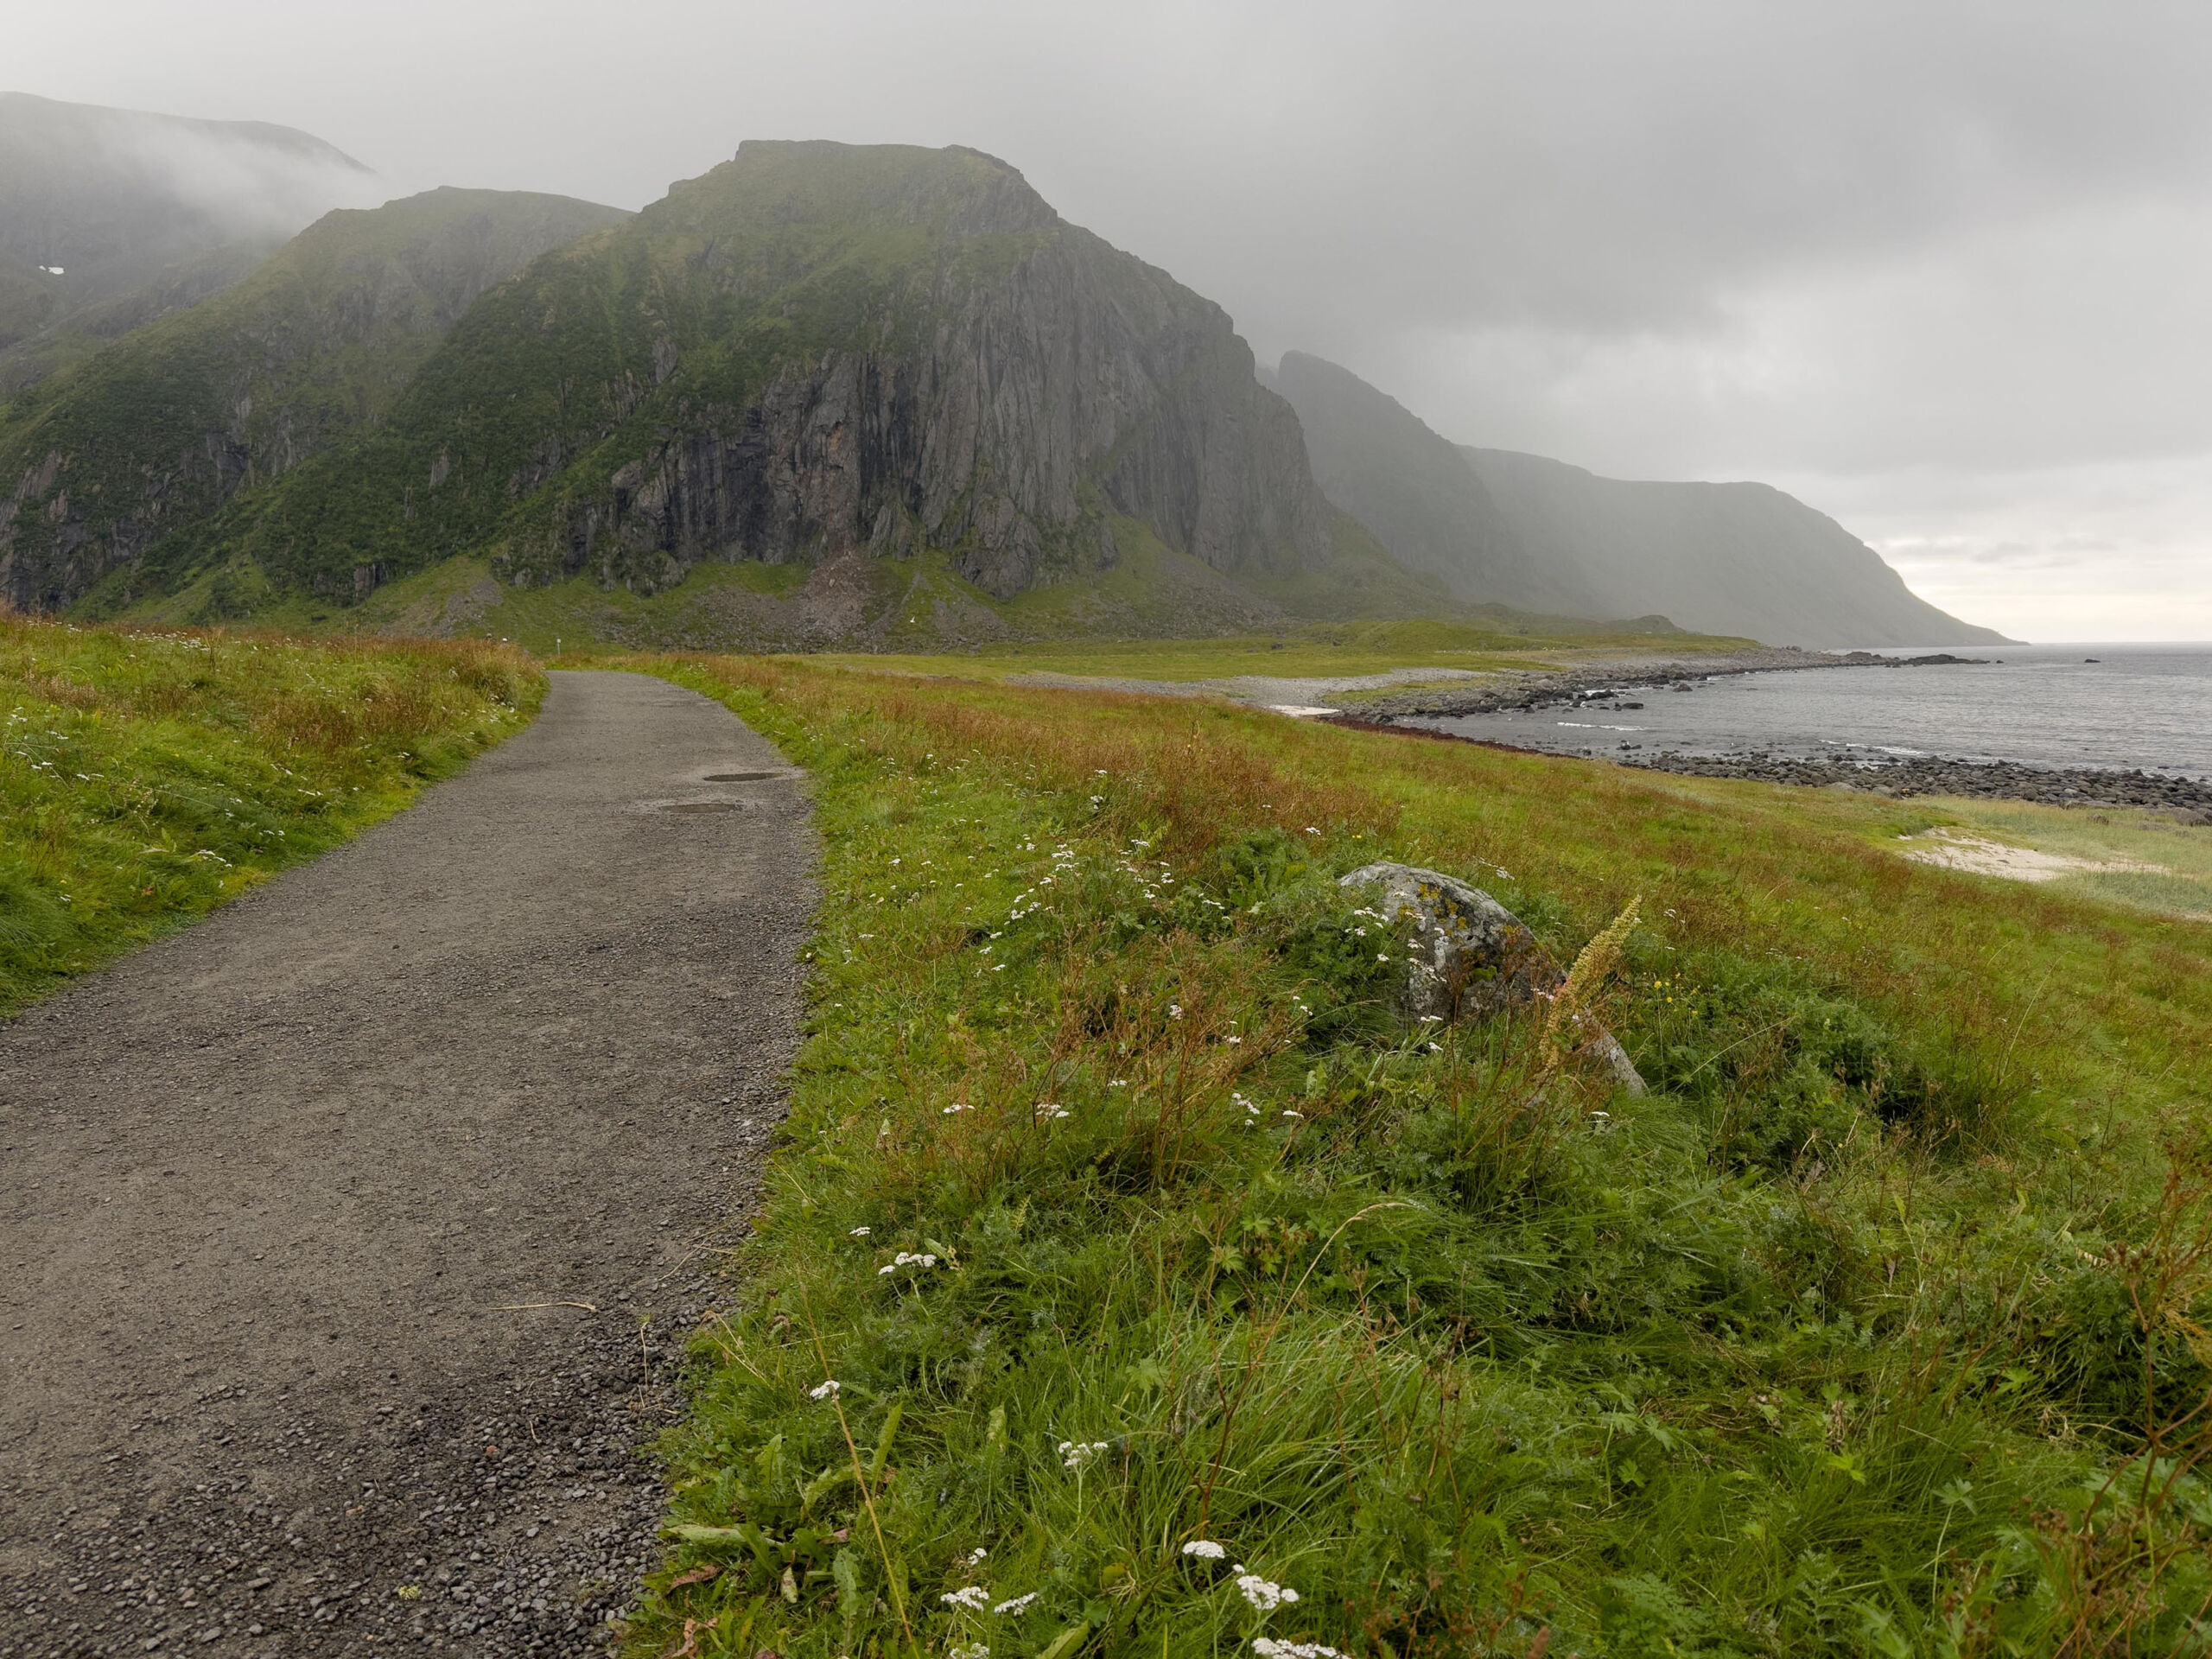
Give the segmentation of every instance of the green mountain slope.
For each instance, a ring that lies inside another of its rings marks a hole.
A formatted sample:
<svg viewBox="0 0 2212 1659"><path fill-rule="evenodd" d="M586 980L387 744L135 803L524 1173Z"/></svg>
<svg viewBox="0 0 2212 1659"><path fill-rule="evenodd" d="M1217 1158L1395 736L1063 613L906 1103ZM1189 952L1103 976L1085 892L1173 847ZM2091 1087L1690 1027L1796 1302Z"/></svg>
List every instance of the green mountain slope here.
<svg viewBox="0 0 2212 1659"><path fill-rule="evenodd" d="M1366 526L1404 565L1433 575L1460 599L1542 611L1573 610L1589 597L1529 556L1464 455L1395 401L1337 365L1294 351L1282 357L1272 381L1298 412L1317 479L1328 499Z"/></svg>
<svg viewBox="0 0 2212 1659"><path fill-rule="evenodd" d="M2001 633L1961 621L1917 597L1880 556L1826 515L1764 484L1633 481L1605 478L1560 461L1515 452L1469 448L1461 451L1530 556L1556 569L1606 609L1662 613L1686 628L1748 636L1778 645L1867 646L2006 643Z"/></svg>
<svg viewBox="0 0 2212 1659"><path fill-rule="evenodd" d="M813 143L747 143L734 160L683 185L619 229L561 251L483 297L424 365L381 424L151 551L143 580L175 592L216 565L247 561L283 591L344 602L454 556L482 556L502 584L524 589L575 581L649 597L711 564L823 567L928 554L986 604L1102 575L1121 559L1122 520L1224 583L1300 583L1331 569L1337 533L1288 404L1257 384L1249 352L1219 308L1058 216L1011 167L974 151Z"/></svg>
<svg viewBox="0 0 2212 1659"><path fill-rule="evenodd" d="M0 430L0 592L22 608L54 608L77 601L105 577L126 598L138 560L163 536L206 518L237 493L266 483L386 415L420 366L481 293L545 251L624 219L619 209L534 194L442 189L372 209L334 212L299 235L244 282L137 331L73 371L46 381L17 399Z"/></svg>
<svg viewBox="0 0 2212 1659"><path fill-rule="evenodd" d="M2001 636L1954 618L1916 596L1878 554L1825 515L1764 484L1625 482L1538 456L1453 446L1383 393L1338 366L1295 352L1284 357L1275 382L1297 410L1324 489L1404 563L1440 577L1460 599L1594 617L1662 616L1688 630L1805 645L1882 645L2001 642Z"/></svg>
<svg viewBox="0 0 2212 1659"><path fill-rule="evenodd" d="M262 123L207 121L60 102L21 93L0 92L0 397L92 353L130 327L243 277L291 236L331 208L372 203L381 194L370 170L311 134Z"/></svg>

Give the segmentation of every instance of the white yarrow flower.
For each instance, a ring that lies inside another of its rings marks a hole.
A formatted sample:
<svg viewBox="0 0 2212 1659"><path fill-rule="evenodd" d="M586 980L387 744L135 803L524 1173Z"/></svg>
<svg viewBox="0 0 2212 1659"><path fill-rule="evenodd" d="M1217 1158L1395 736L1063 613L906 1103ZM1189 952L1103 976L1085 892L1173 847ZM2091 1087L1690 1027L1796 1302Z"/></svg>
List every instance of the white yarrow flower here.
<svg viewBox="0 0 2212 1659"><path fill-rule="evenodd" d="M810 1397L817 1402L836 1395L841 1391L841 1384L836 1379L829 1379L809 1390Z"/></svg>
<svg viewBox="0 0 2212 1659"><path fill-rule="evenodd" d="M856 1237L864 1237L870 1236L871 1229L866 1226L860 1226L850 1230L849 1236Z"/></svg>
<svg viewBox="0 0 2212 1659"><path fill-rule="evenodd" d="M1294 1589L1269 1581L1260 1575L1240 1569L1236 1581L1239 1590L1255 1609L1263 1613L1270 1612L1281 1605L1294 1603L1300 1599Z"/></svg>
<svg viewBox="0 0 2212 1659"><path fill-rule="evenodd" d="M1207 1560L1223 1560L1226 1553L1224 1546L1215 1541L1205 1540L1194 1540L1184 1543L1181 1553L1185 1555L1198 1557Z"/></svg>
<svg viewBox="0 0 2212 1659"><path fill-rule="evenodd" d="M1109 1442L1087 1443L1064 1441L1058 1445L1065 1469L1080 1471L1100 1454L1110 1449Z"/></svg>
<svg viewBox="0 0 2212 1659"><path fill-rule="evenodd" d="M981 1586L969 1586L955 1591L943 1593L939 1599L941 1602L959 1608L980 1611L989 1605L989 1592Z"/></svg>
<svg viewBox="0 0 2212 1659"><path fill-rule="evenodd" d="M1261 1637L1253 1639L1252 1650L1262 1659L1347 1659L1342 1651L1328 1645L1316 1643L1300 1643Z"/></svg>
<svg viewBox="0 0 2212 1659"><path fill-rule="evenodd" d="M1033 1592L998 1604L992 1608L994 1614L1001 1615L1020 1611L1038 1599L1039 1592Z"/></svg>
<svg viewBox="0 0 2212 1659"><path fill-rule="evenodd" d="M988 1646L980 1642L953 1645L947 1651L949 1659L988 1659L990 1650Z"/></svg>

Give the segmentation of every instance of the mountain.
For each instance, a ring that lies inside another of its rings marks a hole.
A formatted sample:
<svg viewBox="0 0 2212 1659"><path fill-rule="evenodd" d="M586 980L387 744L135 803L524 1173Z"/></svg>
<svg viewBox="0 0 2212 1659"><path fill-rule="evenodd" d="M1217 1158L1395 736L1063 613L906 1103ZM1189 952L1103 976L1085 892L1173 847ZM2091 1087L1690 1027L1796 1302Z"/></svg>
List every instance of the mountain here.
<svg viewBox="0 0 2212 1659"><path fill-rule="evenodd" d="M75 601L108 573L134 563L171 529L200 522L238 493L267 483L385 416L424 361L483 292L546 251L627 218L620 209L531 193L440 189L368 210L338 210L321 219L238 284L141 327L90 360L19 397L0 429L0 594L23 608L55 608Z"/></svg>
<svg viewBox="0 0 2212 1659"><path fill-rule="evenodd" d="M376 429L155 552L148 578L174 586L211 561L247 557L280 588L347 602L441 558L476 554L512 588L583 578L603 588L652 595L709 565L839 567L866 588L869 562L928 556L986 602L1100 575L1131 545L1157 546L1195 577L1232 584L1307 583L1332 564L1340 525L1311 476L1295 415L1256 381L1250 352L1219 308L1059 217L1009 165L970 149L751 142L619 228L549 257L479 301Z"/></svg>
<svg viewBox="0 0 2212 1659"><path fill-rule="evenodd" d="M1745 636L1777 645L1863 646L2007 643L2001 633L1961 621L1917 597L1881 556L1830 518L1764 484L1628 481L1606 478L1557 461L1510 451L1465 448L1462 453L1531 557L1568 572L1605 612L1649 611L1696 631Z"/></svg>
<svg viewBox="0 0 2212 1659"><path fill-rule="evenodd" d="M1878 555L1830 518L1773 487L1756 483L1643 482L1612 480L1544 457L1451 445L1387 396L1338 366L1294 352L1279 366L1275 382L1298 411L1319 477L1332 500L1363 522L1402 563L1441 577L1458 598L1593 617L1662 615L1685 629L1811 646L2004 643L2001 634L1961 621L1916 597Z"/></svg>
<svg viewBox="0 0 2212 1659"><path fill-rule="evenodd" d="M1461 599L1541 612L1575 613L1589 595L1529 555L1466 457L1395 400L1341 367L1305 353L1287 353L1269 378L1298 413L1317 480L1328 499L1363 524L1408 568L1432 574Z"/></svg>
<svg viewBox="0 0 2212 1659"><path fill-rule="evenodd" d="M184 303L242 277L289 237L329 209L379 200L375 175L340 151L307 133L261 123L207 121L64 103L21 93L0 92L0 397L29 385L156 315L163 306Z"/></svg>
<svg viewBox="0 0 2212 1659"><path fill-rule="evenodd" d="M972 150L755 143L626 223L560 248L481 296L375 417L319 454L277 450L211 515L209 491L137 490L154 508L101 537L99 504L134 488L119 477L94 495L47 475L75 449L19 416L0 438L0 461L20 461L9 582L30 603L96 614L198 621L246 614L296 624L453 630L528 624L547 632L664 644L812 645L1204 631L1265 626L1289 615L1380 616L1449 604L1433 580L1408 573L1314 485L1294 412L1257 381L1251 353L1219 308L1059 217L1009 165ZM149 397L105 391L137 336L41 397L85 391L79 418L118 435L148 419ZM245 288L183 315L244 303Z"/></svg>

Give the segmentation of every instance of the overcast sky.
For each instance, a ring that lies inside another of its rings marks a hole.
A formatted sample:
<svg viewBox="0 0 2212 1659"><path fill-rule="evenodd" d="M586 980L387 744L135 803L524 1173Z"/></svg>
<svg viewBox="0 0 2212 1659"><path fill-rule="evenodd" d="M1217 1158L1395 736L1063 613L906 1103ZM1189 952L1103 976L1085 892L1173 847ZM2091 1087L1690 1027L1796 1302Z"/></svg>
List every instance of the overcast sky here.
<svg viewBox="0 0 2212 1659"><path fill-rule="evenodd" d="M9 7L7 85L53 98L304 127L380 171L397 192L444 183L545 189L637 207L757 136L971 144L1013 162L1061 211L1224 304L1264 360L1298 347L1343 362L1459 442L1536 450L1622 476L1768 480L1831 513L1884 551L1924 596L1971 620L2040 639L2212 639L2212 6L2118 0L1810 3L1539 0L1516 4L797 3L429 0L79 0Z"/></svg>

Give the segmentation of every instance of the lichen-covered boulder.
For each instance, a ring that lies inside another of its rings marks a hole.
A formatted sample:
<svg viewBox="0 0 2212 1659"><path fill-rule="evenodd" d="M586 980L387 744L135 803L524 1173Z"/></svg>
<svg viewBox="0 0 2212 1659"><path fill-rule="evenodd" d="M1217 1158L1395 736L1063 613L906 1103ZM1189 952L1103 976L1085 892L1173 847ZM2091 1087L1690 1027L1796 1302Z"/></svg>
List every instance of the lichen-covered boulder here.
<svg viewBox="0 0 2212 1659"><path fill-rule="evenodd" d="M1402 985L1402 1004L1411 1019L1484 1019L1554 994L1567 976L1525 924L1487 893L1439 872L1390 861L1363 866L1339 879L1341 887L1371 889L1370 913L1383 922L1410 921L1414 952ZM1578 1051L1630 1094L1644 1093L1644 1083L1616 1039L1586 1014L1578 1020Z"/></svg>

